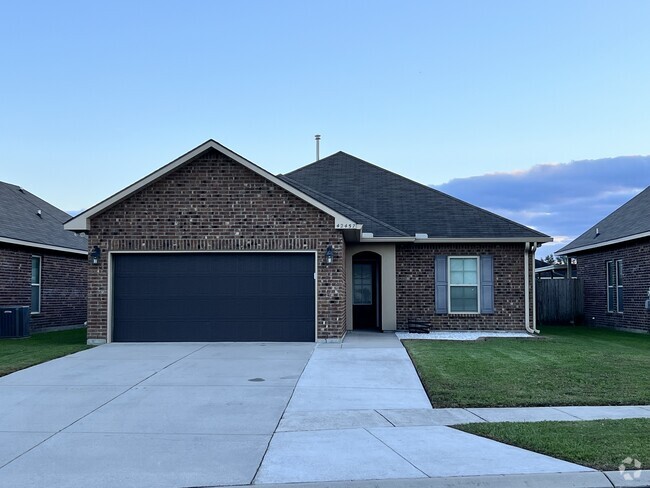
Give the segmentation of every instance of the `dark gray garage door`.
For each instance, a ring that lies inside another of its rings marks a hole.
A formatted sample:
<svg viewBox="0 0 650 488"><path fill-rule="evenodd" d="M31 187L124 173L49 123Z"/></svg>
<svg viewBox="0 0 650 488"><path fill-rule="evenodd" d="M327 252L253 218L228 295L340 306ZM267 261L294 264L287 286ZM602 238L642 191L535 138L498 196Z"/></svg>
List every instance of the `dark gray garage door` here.
<svg viewBox="0 0 650 488"><path fill-rule="evenodd" d="M126 254L114 256L113 279L113 340L118 342L235 341L315 341L315 327L314 255L310 253L214 253L208 254L186 253L182 254Z"/></svg>

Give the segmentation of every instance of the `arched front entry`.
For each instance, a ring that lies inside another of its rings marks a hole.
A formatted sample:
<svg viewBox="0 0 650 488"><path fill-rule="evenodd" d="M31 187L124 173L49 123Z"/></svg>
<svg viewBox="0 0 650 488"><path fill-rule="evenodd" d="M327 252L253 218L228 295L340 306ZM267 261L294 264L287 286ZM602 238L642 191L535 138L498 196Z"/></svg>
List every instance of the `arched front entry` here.
<svg viewBox="0 0 650 488"><path fill-rule="evenodd" d="M353 267L352 274L353 329L382 330L381 313L381 256L375 252L367 251L355 254L352 258L352 263Z"/></svg>

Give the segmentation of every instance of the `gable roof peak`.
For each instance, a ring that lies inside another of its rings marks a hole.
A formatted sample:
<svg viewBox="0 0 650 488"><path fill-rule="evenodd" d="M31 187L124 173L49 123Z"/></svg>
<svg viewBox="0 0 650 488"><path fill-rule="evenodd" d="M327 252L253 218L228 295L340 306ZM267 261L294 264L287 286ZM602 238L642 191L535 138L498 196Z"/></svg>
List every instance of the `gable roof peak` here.
<svg viewBox="0 0 650 488"><path fill-rule="evenodd" d="M99 214L131 196L133 194L154 183L176 169L188 163L207 151L213 149L239 164L296 196L322 211L334 217L337 228L356 229L358 224L333 209L308 195L294 186L288 185L285 181L212 139L208 140L146 176L67 221L64 229L76 231L80 230L84 231L89 230L89 220Z"/></svg>

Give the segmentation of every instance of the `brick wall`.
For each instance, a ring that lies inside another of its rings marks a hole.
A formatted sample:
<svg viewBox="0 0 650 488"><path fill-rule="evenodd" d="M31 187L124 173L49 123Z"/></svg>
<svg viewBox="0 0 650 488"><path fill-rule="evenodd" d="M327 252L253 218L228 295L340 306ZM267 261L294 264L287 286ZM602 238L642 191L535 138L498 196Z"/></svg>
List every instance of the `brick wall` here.
<svg viewBox="0 0 650 488"><path fill-rule="evenodd" d="M524 248L523 244L397 244L396 249L397 297L397 328L405 328L410 320L424 321L432 325L434 329L451 330L525 330L525 291L524 268ZM439 315L435 313L435 277L434 263L436 255L457 256L471 256L492 255L494 259L494 314L449 314ZM529 292L529 315L532 325L533 257L531 252L529 264L530 275Z"/></svg>
<svg viewBox="0 0 650 488"><path fill-rule="evenodd" d="M582 278L584 283L584 299L585 321L588 325L604 326L639 331L650 332L650 311L645 310L645 300L648 299L647 292L650 285L650 239L643 239L582 253L576 255L578 277ZM623 259L624 312L620 313L607 311L607 288L606 261Z"/></svg>
<svg viewBox="0 0 650 488"><path fill-rule="evenodd" d="M31 316L31 327L33 331L53 327L81 325L86 321L86 301L87 260L86 256L0 244L0 306L22 305L20 306L31 306L31 255L41 256L41 312Z"/></svg>
<svg viewBox="0 0 650 488"><path fill-rule="evenodd" d="M0 243L0 306L10 306L15 305L19 306L30 305L31 299L31 259L32 253L20 247L7 245Z"/></svg>
<svg viewBox="0 0 650 488"><path fill-rule="evenodd" d="M149 251L308 250L316 250L318 266L317 317L319 339L341 337L345 331L345 246L341 232L334 230L334 218L328 215L216 151L210 150L92 219L89 234L89 247L98 246L103 250L100 265L89 267L88 324L88 338L93 339L107 339L108 269L106 256L111 251ZM324 253L328 243L332 243L335 250L333 265L324 264Z"/></svg>

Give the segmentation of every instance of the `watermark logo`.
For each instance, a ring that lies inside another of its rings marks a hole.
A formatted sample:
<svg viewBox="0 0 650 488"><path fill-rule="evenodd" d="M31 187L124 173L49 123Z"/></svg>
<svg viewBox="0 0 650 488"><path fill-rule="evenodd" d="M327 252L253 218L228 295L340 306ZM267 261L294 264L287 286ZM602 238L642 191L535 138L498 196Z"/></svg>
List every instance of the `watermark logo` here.
<svg viewBox="0 0 650 488"><path fill-rule="evenodd" d="M619 466L619 472L624 480L628 481L637 480L641 477L641 471L642 463L638 460L630 457L626 457ZM634 471L630 470L634 467Z"/></svg>

